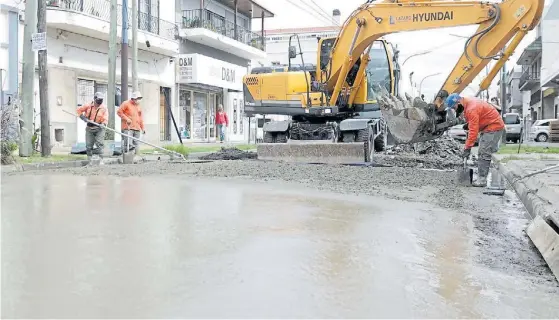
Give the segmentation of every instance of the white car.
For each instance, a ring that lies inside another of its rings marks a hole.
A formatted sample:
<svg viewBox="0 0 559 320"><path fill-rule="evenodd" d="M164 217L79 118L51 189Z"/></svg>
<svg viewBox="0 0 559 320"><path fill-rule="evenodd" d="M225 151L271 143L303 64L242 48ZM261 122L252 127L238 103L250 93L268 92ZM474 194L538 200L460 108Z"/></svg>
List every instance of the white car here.
<svg viewBox="0 0 559 320"><path fill-rule="evenodd" d="M530 127L529 139L534 141L541 142L545 142L548 140L549 136L549 127L550 121L555 120L557 119L541 119L543 120L539 120L535 121L531 128Z"/></svg>
<svg viewBox="0 0 559 320"><path fill-rule="evenodd" d="M460 124L452 127L447 131L449 136L454 139L463 143L467 140L467 131L463 129L464 124ZM478 135L478 140L476 140L475 145L477 146L479 141L479 137Z"/></svg>

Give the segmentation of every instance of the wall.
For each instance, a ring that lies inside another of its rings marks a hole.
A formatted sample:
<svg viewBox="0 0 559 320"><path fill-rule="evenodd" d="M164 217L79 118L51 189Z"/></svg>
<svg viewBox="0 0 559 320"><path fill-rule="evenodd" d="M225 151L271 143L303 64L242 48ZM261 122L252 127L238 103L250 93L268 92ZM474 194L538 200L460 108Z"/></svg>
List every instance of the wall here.
<svg viewBox="0 0 559 320"><path fill-rule="evenodd" d="M20 64L23 40L23 30L24 24L19 19L18 8L23 9L23 3L18 6L17 2L12 1L2 0L0 3L0 69L4 69L2 74L3 80L3 86L2 90L7 94L15 94L18 90L18 85L21 80L21 76L20 74L21 68ZM12 62L10 62L10 43L12 42L16 45L15 49L16 55L12 58ZM14 21L15 17L18 22L14 25L10 25L10 20ZM18 29L16 34L13 34L13 27ZM10 85L11 81L13 81L14 85Z"/></svg>
<svg viewBox="0 0 559 320"><path fill-rule="evenodd" d="M197 53L216 59L224 61L230 63L242 66L248 66L249 60L245 59L223 51L217 49L212 47L207 46L194 42L183 39L181 42L180 53Z"/></svg>
<svg viewBox="0 0 559 320"><path fill-rule="evenodd" d="M522 96L522 115L525 117L529 117L530 113L530 102L531 92L529 91L523 91L521 92Z"/></svg>
<svg viewBox="0 0 559 320"><path fill-rule="evenodd" d="M88 79L106 83L108 79L107 63L108 59L108 42L71 33L64 38L58 37L55 29L48 29L49 96L49 101L51 116L51 135L54 142L54 129L64 129L64 145L71 145L77 141L82 143L84 138L80 130L83 130L83 123L79 122L76 118L66 114L62 110L73 112L77 106L77 78ZM146 127L146 138L150 141L159 141L159 86L172 87L172 95L175 96L174 65L168 57L139 50L138 55L139 61L138 65L139 87L143 97L142 105ZM117 57L116 80L118 86L120 82L120 59ZM35 108L38 109L38 79L35 81ZM172 98L171 102L173 109L177 105ZM129 85L133 84L130 73L129 78ZM176 135L173 130L172 138L176 140ZM121 118L116 118L114 122L119 122ZM38 126L41 120L37 117ZM60 99L62 104L58 105Z"/></svg>
<svg viewBox="0 0 559 320"><path fill-rule="evenodd" d="M555 1L548 7L548 11L541 22L542 28L542 58L541 81L541 86L547 86L549 81L559 74L559 59L557 59L557 52L559 52L559 1Z"/></svg>

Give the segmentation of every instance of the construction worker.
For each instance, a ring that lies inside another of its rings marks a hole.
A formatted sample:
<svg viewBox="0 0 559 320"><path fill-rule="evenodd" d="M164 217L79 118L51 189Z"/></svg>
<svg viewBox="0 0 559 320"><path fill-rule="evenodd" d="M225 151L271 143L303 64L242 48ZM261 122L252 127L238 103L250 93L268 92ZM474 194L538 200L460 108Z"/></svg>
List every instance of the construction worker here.
<svg viewBox="0 0 559 320"><path fill-rule="evenodd" d="M491 162L492 154L498 151L505 127L503 120L499 112L489 103L477 98L469 98L461 97L458 93L454 93L445 98L446 110L455 109L457 118L463 112L467 124L468 134L463 153L463 158L468 159L471 153L471 149L474 145L480 132L478 155L478 177L473 185L477 187L486 187L487 183L487 178Z"/></svg>
<svg viewBox="0 0 559 320"><path fill-rule="evenodd" d="M77 108L77 115L86 123L86 151L89 162L91 161L94 153L102 160L104 148L105 128L108 122L108 110L105 105L103 105L104 96L101 92L94 93L94 100L89 104ZM88 120L97 123L98 125L88 122ZM95 144L98 145L96 149L93 148Z"/></svg>
<svg viewBox="0 0 559 320"><path fill-rule="evenodd" d="M142 94L138 91L134 91L132 95L131 99L124 101L120 106L117 112L118 115L121 119L121 131L125 134L132 136L137 139L140 139L140 133L145 134L144 122L140 103L142 99ZM133 149L137 155L139 151L139 145L138 141L123 136L123 153ZM129 150L129 140L133 140L133 147Z"/></svg>

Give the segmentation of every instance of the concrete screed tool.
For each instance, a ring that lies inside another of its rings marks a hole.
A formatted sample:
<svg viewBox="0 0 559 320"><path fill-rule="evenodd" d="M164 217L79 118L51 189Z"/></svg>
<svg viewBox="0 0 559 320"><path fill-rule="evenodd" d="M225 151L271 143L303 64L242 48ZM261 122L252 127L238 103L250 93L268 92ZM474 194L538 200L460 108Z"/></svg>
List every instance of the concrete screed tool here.
<svg viewBox="0 0 559 320"><path fill-rule="evenodd" d="M158 146L142 140L126 134L115 130L106 126L104 126L104 128L120 135L147 145L162 151L165 153L170 154L176 156L185 161L186 161L186 158L181 154L177 152L165 149L165 148ZM79 116L74 113L69 112L65 110L61 110L64 112L79 118ZM90 123L98 126L101 125L97 123L90 120L86 120L86 123ZM125 154L124 151L123 154Z"/></svg>

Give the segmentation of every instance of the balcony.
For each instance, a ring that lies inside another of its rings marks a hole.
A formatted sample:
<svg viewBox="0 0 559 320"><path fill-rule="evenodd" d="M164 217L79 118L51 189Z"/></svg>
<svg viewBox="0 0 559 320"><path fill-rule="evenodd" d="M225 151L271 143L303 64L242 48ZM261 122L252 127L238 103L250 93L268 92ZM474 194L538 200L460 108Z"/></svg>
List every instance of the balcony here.
<svg viewBox="0 0 559 320"><path fill-rule="evenodd" d="M535 87L540 85L540 74L539 70L527 70L522 73L522 74L520 78L519 85L519 89L522 91L527 91L531 90Z"/></svg>
<svg viewBox="0 0 559 320"><path fill-rule="evenodd" d="M111 5L109 0L47 0L47 26L85 35L95 38L108 41L109 39ZM178 34L178 28L175 23L163 20L148 13L138 12L138 44L140 49L171 56L178 53L179 45L177 40ZM117 5L117 25L118 23L117 37L120 39L122 35L122 5ZM132 11L129 7L128 26L129 39L131 37ZM146 40L150 45L149 49L146 44Z"/></svg>
<svg viewBox="0 0 559 320"><path fill-rule="evenodd" d="M253 32L239 25L235 27L235 23L227 20L223 17L205 9L195 9L193 10L184 10L182 17L182 24L180 32L180 36L191 41L210 46L233 54L246 59L257 59L266 57L264 41L262 35Z"/></svg>
<svg viewBox="0 0 559 320"><path fill-rule="evenodd" d="M541 37L536 38L531 44L526 47L517 61L517 65L531 65L537 58L541 56L542 50L542 46Z"/></svg>

